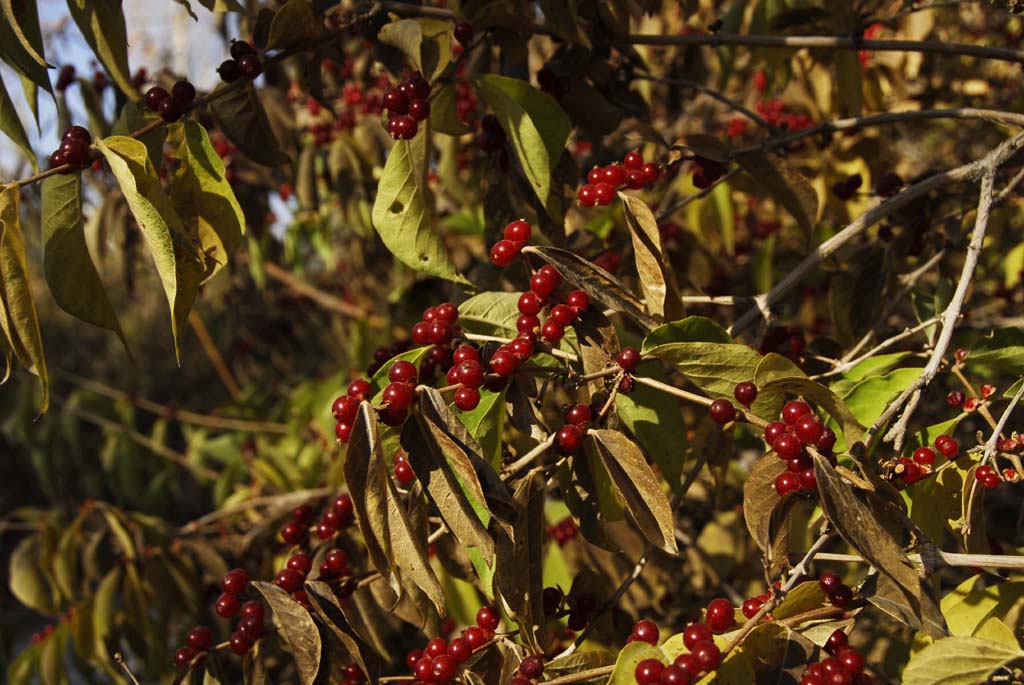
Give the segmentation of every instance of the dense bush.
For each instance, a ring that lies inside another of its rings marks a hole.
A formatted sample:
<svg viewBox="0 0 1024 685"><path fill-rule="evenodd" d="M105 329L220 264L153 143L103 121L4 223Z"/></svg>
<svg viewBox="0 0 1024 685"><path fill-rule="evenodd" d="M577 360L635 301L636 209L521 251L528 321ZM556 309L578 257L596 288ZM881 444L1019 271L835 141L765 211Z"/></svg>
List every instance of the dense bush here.
<svg viewBox="0 0 1024 685"><path fill-rule="evenodd" d="M1012 414L1024 392L1022 158L1021 22L1011 6L970 3L705 3L640 0L377 2L177 0L195 15L217 11L225 38L219 85L206 93L159 65L130 65L120 2L68 0L67 12L102 66L93 75L53 54L33 1L2 2L0 129L37 166L26 128L42 99L56 101L62 142L40 165L0 190L0 325L10 376L0 396L4 473L0 535L8 579L0 638L9 683L160 682L499 684L996 683L1022 680L1021 446ZM18 111L9 90L20 86L34 111Z"/></svg>

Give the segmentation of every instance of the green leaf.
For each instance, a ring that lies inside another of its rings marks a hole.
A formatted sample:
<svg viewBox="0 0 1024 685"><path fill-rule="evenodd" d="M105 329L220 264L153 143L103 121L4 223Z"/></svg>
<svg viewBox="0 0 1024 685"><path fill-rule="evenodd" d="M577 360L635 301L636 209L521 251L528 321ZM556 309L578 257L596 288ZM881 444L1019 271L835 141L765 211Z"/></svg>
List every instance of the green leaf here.
<svg viewBox="0 0 1024 685"><path fill-rule="evenodd" d="M122 108L117 120L113 124L110 131L112 135L120 135L132 137L134 133L160 119L159 115L148 109L143 101L137 102L126 102ZM168 133L168 126L160 125L144 135L137 137L146 145L150 159L155 166L163 160L164 154L164 147Z"/></svg>
<svg viewBox="0 0 1024 685"><path fill-rule="evenodd" d="M176 354L180 363L180 342L187 318L195 300L204 270L195 246L189 240L181 221L160 184L143 142L126 137L114 136L96 143L97 148L103 153L142 232L162 283L171 311L171 322Z"/></svg>
<svg viewBox="0 0 1024 685"><path fill-rule="evenodd" d="M429 82L433 83L450 63L452 51L452 26L450 22L427 18L401 19L385 24L378 33L378 39L381 43L395 47L405 54L411 65Z"/></svg>
<svg viewBox="0 0 1024 685"><path fill-rule="evenodd" d="M448 83L434 87L431 98L431 110L429 120L430 130L453 136L460 136L470 132L470 128L459 120L456 109L457 95L454 87Z"/></svg>
<svg viewBox="0 0 1024 685"><path fill-rule="evenodd" d="M709 342L727 344L733 344L733 340L726 330L716 323L705 317L699 316L691 316L684 319L664 324L651 331L644 339L641 350L644 355L651 354L653 349L661 345L682 342Z"/></svg>
<svg viewBox="0 0 1024 685"><path fill-rule="evenodd" d="M32 165L34 170L38 170L38 165L35 154L28 140L26 132L8 92L2 80L0 80L0 130L7 136L20 148Z"/></svg>
<svg viewBox="0 0 1024 685"><path fill-rule="evenodd" d="M672 431L665 430L665 426L673 425L681 419L679 402L675 398L648 386L638 384L630 394L618 393L615 402L615 413L644 450L659 467L662 475L677 495L683 495L681 477L686 445L684 438ZM651 377L657 374L647 373Z"/></svg>
<svg viewBox="0 0 1024 685"><path fill-rule="evenodd" d="M615 488L623 500L632 519L650 543L670 554L678 554L675 538L675 523L672 509L660 483L638 447L619 431L603 429L593 429L587 432L587 448L596 454L607 471Z"/></svg>
<svg viewBox="0 0 1024 685"><path fill-rule="evenodd" d="M952 637L938 640L912 657L902 675L902 685L976 685L987 681L988 677L1005 665L1024 656L1023 651L999 643L972 637Z"/></svg>
<svg viewBox="0 0 1024 685"><path fill-rule="evenodd" d="M37 5L36 0L2 0L2 8L6 18L26 53L38 64L44 68L49 66L45 58L43 41L39 21Z"/></svg>
<svg viewBox="0 0 1024 685"><path fill-rule="evenodd" d="M502 337L513 338L517 336L516 322L519 316L518 305L519 293L507 292L484 292L473 296L459 304L459 324L472 333Z"/></svg>
<svg viewBox="0 0 1024 685"><path fill-rule="evenodd" d="M9 561L9 587L12 595L22 604L43 614L52 615L56 610L53 593L39 565L40 550L38 537L26 537L14 548Z"/></svg>
<svg viewBox="0 0 1024 685"><path fill-rule="evenodd" d="M635 672L637 665L645 659L656 659L665 663L665 656L659 648L644 642L633 642L624 646L618 654L613 672L607 681L607 685L635 685L636 681Z"/></svg>
<svg viewBox="0 0 1024 685"><path fill-rule="evenodd" d="M906 368L896 370L881 376L870 377L858 383L841 397L850 411L862 425L872 425L888 404L892 400L919 378L922 368Z"/></svg>
<svg viewBox="0 0 1024 685"><path fill-rule="evenodd" d="M455 412L471 435L479 443L481 450L481 456L497 470L501 465L502 443L502 435L505 413L505 390L498 392L482 389L480 402L477 407L469 412Z"/></svg>
<svg viewBox="0 0 1024 685"><path fill-rule="evenodd" d="M1000 370L1019 375L1024 375L1024 330L1016 327L996 329L989 335L978 341L970 350L969 359L971 363L976 363L990 365Z"/></svg>
<svg viewBox="0 0 1024 685"><path fill-rule="evenodd" d="M58 305L70 314L86 322L115 332L128 350L128 344L102 282L90 257L84 235L80 175L52 175L42 182L43 261L45 276L51 292Z"/></svg>
<svg viewBox="0 0 1024 685"><path fill-rule="evenodd" d="M206 270L202 280L207 280L225 266L245 234L245 217L226 175L224 164L210 142L206 129L193 120L186 120L182 127L183 139L174 156L182 161L171 184L171 196L189 236L199 245L206 260Z"/></svg>
<svg viewBox="0 0 1024 685"><path fill-rule="evenodd" d="M214 99L210 104L210 111L216 125L235 146L255 163L267 166L278 166L289 161L288 156L283 152L268 119L267 113L252 83L247 81L242 87L232 84L221 84L212 94ZM230 89L229 95L220 94L223 89Z"/></svg>
<svg viewBox="0 0 1024 685"><path fill-rule="evenodd" d="M270 608L273 622L278 634L283 638L294 661L302 685L311 685L315 682L320 665L322 646L319 632L308 610L280 588L269 582L255 581L251 584L265 599Z"/></svg>
<svg viewBox="0 0 1024 685"><path fill-rule="evenodd" d="M554 99L524 81L488 73L473 80L480 95L491 109L508 136L528 180L542 203L546 205L551 188L551 171L556 165L565 146L571 127L571 122Z"/></svg>
<svg viewBox="0 0 1024 685"><path fill-rule="evenodd" d="M27 267L27 259L19 214L20 192L17 184L10 184L0 194L0 326L3 330L9 345L22 364L33 371L40 379L42 386L41 412L46 412L49 404L48 374L36 308L30 287L30 278Z"/></svg>
<svg viewBox="0 0 1024 685"><path fill-rule="evenodd" d="M818 205L818 198L814 189L803 175L792 169L784 159L772 153L757 152L740 156L736 160L751 177L760 184L778 201L787 209L804 232L805 236L810 237L817 217Z"/></svg>
<svg viewBox="0 0 1024 685"><path fill-rule="evenodd" d="M788 593L783 602L773 610L772 614L776 620L788 618L822 606L826 598L819 584L816 580L801 583Z"/></svg>
<svg viewBox="0 0 1024 685"><path fill-rule="evenodd" d="M115 616L117 609L117 601L120 594L122 575L122 567L114 566L103 578L97 587L94 597L93 625L94 647L94 657L102 662L109 658L107 647L108 640L115 628Z"/></svg>
<svg viewBox="0 0 1024 685"><path fill-rule="evenodd" d="M379 185L372 212L373 224L385 244L398 260L415 270L466 284L466 280L458 274L441 237L434 230L434 200L427 185L428 149L428 132L422 132L410 141L398 141L389 153Z"/></svg>
<svg viewBox="0 0 1024 685"><path fill-rule="evenodd" d="M320 26L311 3L307 0L290 0L276 12L270 27L266 49L271 50L286 48L319 33Z"/></svg>
<svg viewBox="0 0 1024 685"><path fill-rule="evenodd" d="M944 597L941 606L943 614L946 618L950 633L955 636L972 636L984 621L992 617L999 618L1005 617L1024 595L1024 582L1016 581L996 584L971 593L961 598L951 594ZM956 601L946 602L951 595Z"/></svg>
<svg viewBox="0 0 1024 685"><path fill-rule="evenodd" d="M132 98L136 93L128 63L128 40L121 0L66 0L72 17L88 43L122 92Z"/></svg>

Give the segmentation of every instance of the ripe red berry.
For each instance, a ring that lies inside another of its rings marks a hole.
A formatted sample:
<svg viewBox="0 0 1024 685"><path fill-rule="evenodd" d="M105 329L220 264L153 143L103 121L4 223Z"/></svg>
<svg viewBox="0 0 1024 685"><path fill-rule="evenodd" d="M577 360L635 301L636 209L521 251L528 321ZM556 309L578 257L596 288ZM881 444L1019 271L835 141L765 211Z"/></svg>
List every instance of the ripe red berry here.
<svg viewBox="0 0 1024 685"><path fill-rule="evenodd" d="M370 395L372 391L372 387L368 381L364 379L356 379L349 384L347 388L347 395L361 401L370 399Z"/></svg>
<svg viewBox="0 0 1024 685"><path fill-rule="evenodd" d="M694 648L698 643L712 639L713 635L712 631L705 623L690 623L683 631L683 637L684 645L692 652Z"/></svg>
<svg viewBox="0 0 1024 685"><path fill-rule="evenodd" d="M644 160L642 154L638 151L634 150L627 153L623 159L624 166L629 170L640 170L644 164Z"/></svg>
<svg viewBox="0 0 1024 685"><path fill-rule="evenodd" d="M825 426L819 417L812 413L801 416L795 423L795 434L806 444L813 444L820 438L824 431Z"/></svg>
<svg viewBox="0 0 1024 685"><path fill-rule="evenodd" d="M249 574L243 569L233 569L224 576L221 582L221 589L226 593L233 595L238 595L244 592L250 578Z"/></svg>
<svg viewBox="0 0 1024 685"><path fill-rule="evenodd" d="M998 486L1001 481L998 474L992 466L987 464L983 464L978 467L975 472L975 478L985 489L990 489Z"/></svg>
<svg viewBox="0 0 1024 685"><path fill-rule="evenodd" d="M615 188L607 183L599 183L594 186L594 191L597 204L604 206L609 204L615 199Z"/></svg>
<svg viewBox="0 0 1024 685"><path fill-rule="evenodd" d="M418 122L411 116L403 114L392 119L393 123L393 137L398 140L410 140L418 133Z"/></svg>
<svg viewBox="0 0 1024 685"><path fill-rule="evenodd" d="M239 600L233 595L227 593L223 593L218 598L215 604L215 612L220 616L224 618L229 618L235 615L238 611L240 607Z"/></svg>
<svg viewBox="0 0 1024 685"><path fill-rule="evenodd" d="M664 668L660 681L661 685L690 685L692 678L691 672L674 664L672 664Z"/></svg>
<svg viewBox="0 0 1024 685"><path fill-rule="evenodd" d="M524 314L518 317L516 323L516 328L519 333L534 332L538 330L541 326L539 318L537 316Z"/></svg>
<svg viewBox="0 0 1024 685"><path fill-rule="evenodd" d="M458 364L464 361L479 361L479 352L471 345L465 344L460 346L453 352L453 363Z"/></svg>
<svg viewBox="0 0 1024 685"><path fill-rule="evenodd" d="M229 646L232 652L237 655L242 655L249 651L253 644L252 640L245 634L239 631L234 633L230 639Z"/></svg>
<svg viewBox="0 0 1024 685"><path fill-rule="evenodd" d="M827 595L842 584L842 580L835 572L825 572L819 577L818 582L821 589Z"/></svg>
<svg viewBox="0 0 1024 685"><path fill-rule="evenodd" d="M577 426L571 425L563 425L556 434L555 446L559 453L567 455L576 453L581 449L584 433Z"/></svg>
<svg viewBox="0 0 1024 685"><path fill-rule="evenodd" d="M436 683L447 683L456 675L458 667L458 662L453 658L445 653L432 659L432 680Z"/></svg>
<svg viewBox="0 0 1024 685"><path fill-rule="evenodd" d="M205 651L213 642L213 634L209 627L203 626L197 626L188 633L187 640L188 646L197 651Z"/></svg>
<svg viewBox="0 0 1024 685"><path fill-rule="evenodd" d="M418 650L413 650L407 653L405 661L406 665L411 671L415 669L417 662L424 656L423 651L416 649Z"/></svg>
<svg viewBox="0 0 1024 685"><path fill-rule="evenodd" d="M865 665L865 660L863 655L854 649L847 647L840 650L837 656L840 662L851 675L856 675L863 672Z"/></svg>
<svg viewBox="0 0 1024 685"><path fill-rule="evenodd" d="M759 598L748 598L743 603L741 607L741 611L745 618L750 619L754 617L758 612L764 601L760 601Z"/></svg>
<svg viewBox="0 0 1024 685"><path fill-rule="evenodd" d="M834 431L830 428L826 427L821 435L816 442L816 446L820 452L828 453L832 450L837 440L837 437Z"/></svg>
<svg viewBox="0 0 1024 685"><path fill-rule="evenodd" d="M358 412L359 404L359 400L346 395L337 397L332 405L332 414L335 419L349 424L353 423Z"/></svg>
<svg viewBox="0 0 1024 685"><path fill-rule="evenodd" d="M416 663L413 669L413 671L417 679L421 682L429 682L433 680L432 668L433 662L433 658L424 654Z"/></svg>
<svg viewBox="0 0 1024 685"><path fill-rule="evenodd" d="M472 42L474 35L474 27L468 22L459 22L454 28L453 34L456 40L461 44L465 46Z"/></svg>
<svg viewBox="0 0 1024 685"><path fill-rule="evenodd" d="M578 189L577 197L579 204L584 207L594 207L597 203L597 191L595 186L591 184L584 184Z"/></svg>
<svg viewBox="0 0 1024 685"><path fill-rule="evenodd" d="M245 635L255 642L263 633L263 619L251 616L249 617L243 617L238 623L235 630Z"/></svg>
<svg viewBox="0 0 1024 685"><path fill-rule="evenodd" d="M478 626L469 626L464 632L464 638L470 645L473 650L475 650L487 643L490 639L489 631Z"/></svg>
<svg viewBox="0 0 1024 685"><path fill-rule="evenodd" d="M448 646L448 655L452 657L456 662L461 663L466 661L472 653L472 648L468 641L463 638L456 638L451 641Z"/></svg>
<svg viewBox="0 0 1024 685"><path fill-rule="evenodd" d="M521 359L526 359L533 355L534 350L534 346L530 339L523 337L518 337L511 341L508 346L510 351L515 355Z"/></svg>
<svg viewBox="0 0 1024 685"><path fill-rule="evenodd" d="M786 460L794 459L800 455L803 449L802 443L798 437L790 433L783 433L777 437L773 445L779 457Z"/></svg>
<svg viewBox="0 0 1024 685"><path fill-rule="evenodd" d="M324 558L324 563L333 575L345 575L348 571L347 556L343 549L331 549Z"/></svg>
<svg viewBox="0 0 1024 685"><path fill-rule="evenodd" d="M646 184L646 178L644 174L641 170L632 170L628 172L626 184L629 189L634 190L642 189Z"/></svg>
<svg viewBox="0 0 1024 685"><path fill-rule="evenodd" d="M89 158L89 144L84 140L80 138L67 138L61 143L60 150L63 155L63 159L64 163L77 167L81 166L87 162Z"/></svg>
<svg viewBox="0 0 1024 685"><path fill-rule="evenodd" d="M520 313L529 316L536 316L540 311L543 305L543 300L535 291L530 290L525 292L519 297L517 305Z"/></svg>
<svg viewBox="0 0 1024 685"><path fill-rule="evenodd" d="M262 65L259 56L255 54L246 54L237 60L239 70L242 76L248 79L255 79L262 73Z"/></svg>
<svg viewBox="0 0 1024 685"><path fill-rule="evenodd" d="M811 413L811 407L805 402L798 400L790 400L784 406L782 412L782 418L787 425L795 425L798 419L803 416Z"/></svg>
<svg viewBox="0 0 1024 685"><path fill-rule="evenodd" d="M695 645L691 652L698 665L705 671L713 671L721 664L722 656L720 650L714 642L710 640L706 640Z"/></svg>
<svg viewBox="0 0 1024 685"><path fill-rule="evenodd" d="M595 185L602 182L604 173L603 168L599 166L594 166L588 173L587 180L590 184Z"/></svg>
<svg viewBox="0 0 1024 685"><path fill-rule="evenodd" d="M248 601L241 605L240 613L243 618L254 617L262 621L264 617L265 610L262 604L258 601Z"/></svg>
<svg viewBox="0 0 1024 685"><path fill-rule="evenodd" d="M178 648L174 655L174 663L177 668L181 668L189 664L196 657L196 650L188 646Z"/></svg>
<svg viewBox="0 0 1024 685"><path fill-rule="evenodd" d="M429 118L431 109L429 103L425 100L414 100L409 103L408 114L415 122L422 122Z"/></svg>
<svg viewBox="0 0 1024 685"><path fill-rule="evenodd" d="M603 168L602 178L602 182L616 188L624 184L627 176L627 171L622 165L613 164Z"/></svg>
<svg viewBox="0 0 1024 685"><path fill-rule="evenodd" d="M632 636L635 641L646 642L656 646L660 636L660 632L656 624L652 621L646 619L635 622L632 632Z"/></svg>
<svg viewBox="0 0 1024 685"><path fill-rule="evenodd" d="M400 383L414 383L418 376L418 372L414 364L405 360L399 360L392 365L388 373L388 377L391 382Z"/></svg>
<svg viewBox="0 0 1024 685"><path fill-rule="evenodd" d="M548 317L555 323L564 328L572 323L576 318L577 314L575 310L567 305L563 304L553 306Z"/></svg>
<svg viewBox="0 0 1024 685"><path fill-rule="evenodd" d="M940 435L935 440L934 445L937 451L948 459L954 458L959 453L959 446L956 440L947 435Z"/></svg>
<svg viewBox="0 0 1024 685"><path fill-rule="evenodd" d="M410 464L404 460L396 460L394 466L394 476L397 481L402 484L408 484L415 480L415 474Z"/></svg>
<svg viewBox="0 0 1024 685"><path fill-rule="evenodd" d="M145 95L145 101L148 108L154 112L158 112L159 104L170 95L167 90L160 86L154 86L147 91Z"/></svg>
<svg viewBox="0 0 1024 685"><path fill-rule="evenodd" d="M532 276L530 282L531 290L542 300L546 299L555 289L559 283L559 279L557 274L553 275L549 272L543 272L539 271Z"/></svg>
<svg viewBox="0 0 1024 685"><path fill-rule="evenodd" d="M303 578L301 574L289 568L278 571L273 582L286 592L291 593L299 589L303 583Z"/></svg>
<svg viewBox="0 0 1024 685"><path fill-rule="evenodd" d="M554 344L560 341L564 336L564 328L554 321L550 319L542 324L541 333L542 337L549 343Z"/></svg>
<svg viewBox="0 0 1024 685"><path fill-rule="evenodd" d="M286 564L287 568L296 572L304 576L308 574L311 569L312 561L308 555L300 552L293 555L289 558Z"/></svg>
<svg viewBox="0 0 1024 685"><path fill-rule="evenodd" d="M476 615L476 622L479 627L491 631L496 630L500 622L500 618L496 610L488 606L484 606L479 609Z"/></svg>
<svg viewBox="0 0 1024 685"><path fill-rule="evenodd" d="M648 184L652 184L658 181L661 176L661 169L656 163L647 163L642 166L641 172Z"/></svg>
<svg viewBox="0 0 1024 685"><path fill-rule="evenodd" d="M504 228L503 234L505 239L516 242L526 243L532 238L532 230L530 224L526 221L521 219L510 223Z"/></svg>
<svg viewBox="0 0 1024 685"><path fill-rule="evenodd" d="M184 115L185 111L184 106L172 97L166 97L158 104L158 113L165 122L173 122L179 120Z"/></svg>
<svg viewBox="0 0 1024 685"><path fill-rule="evenodd" d="M282 527L280 533L283 540L289 544L296 544L302 540L306 533L307 527L294 520L285 523Z"/></svg>
<svg viewBox="0 0 1024 685"><path fill-rule="evenodd" d="M518 670L520 674L526 678L533 679L537 679L543 674L544 668L544 661L542 656L532 655L524 658L520 664Z"/></svg>
<svg viewBox="0 0 1024 685"><path fill-rule="evenodd" d="M501 376L509 376L514 372L519 363L518 357L513 353L506 349L498 349L492 356L489 363L492 371Z"/></svg>
<svg viewBox="0 0 1024 685"><path fill-rule="evenodd" d="M764 432L764 440L768 445L773 447L776 440L787 431L786 425L780 421L773 421L766 426Z"/></svg>
<svg viewBox="0 0 1024 685"><path fill-rule="evenodd" d="M381 103L390 113L399 114L407 114L409 102L405 95L397 88L392 88L384 93L381 99Z"/></svg>
<svg viewBox="0 0 1024 685"><path fill-rule="evenodd" d="M630 372L635 370L638 366L641 360L640 351L633 347L626 347L621 349L616 359L618 365L625 371Z"/></svg>
<svg viewBox="0 0 1024 685"><path fill-rule="evenodd" d="M798 475L800 487L804 490L817 490L817 482L816 473L813 468L808 468L800 471Z"/></svg>
<svg viewBox="0 0 1024 685"><path fill-rule="evenodd" d="M642 660L638 663L634 672L635 679L638 685L656 685L660 682L665 666L660 660L651 658Z"/></svg>
<svg viewBox="0 0 1024 685"><path fill-rule="evenodd" d="M223 82L230 83L236 81L242 77L242 73L238 63L235 59L229 59L221 63L217 69L218 74ZM147 102L148 105L148 97Z"/></svg>
<svg viewBox="0 0 1024 685"><path fill-rule="evenodd" d="M196 89L190 82L182 80L175 83L172 88L171 92L171 96L183 106L188 106L196 99Z"/></svg>
<svg viewBox="0 0 1024 685"><path fill-rule="evenodd" d="M715 633L723 633L735 623L734 607L727 599L721 598L717 598L709 602L706 613L706 622L710 629Z"/></svg>
<svg viewBox="0 0 1024 685"><path fill-rule="evenodd" d="M736 410L730 401L725 399L719 399L713 401L709 408L709 414L711 419L717 423L723 425L734 420L736 416Z"/></svg>
<svg viewBox="0 0 1024 685"><path fill-rule="evenodd" d="M934 451L927 447L919 447L914 452L912 456L913 460L918 464L931 466L935 463L936 456Z"/></svg>
<svg viewBox="0 0 1024 685"><path fill-rule="evenodd" d="M800 482L797 474L787 471L778 475L773 483L776 491L779 496L785 496L786 494L800 490Z"/></svg>
<svg viewBox="0 0 1024 685"><path fill-rule="evenodd" d="M845 632L841 629L836 629L828 638L824 646L825 651L830 654L837 654L841 648L848 646L848 638Z"/></svg>
<svg viewBox="0 0 1024 685"><path fill-rule="evenodd" d="M470 411L474 409L479 405L480 399L480 393L476 388L468 387L460 387L454 394L454 403L456 407L462 411Z"/></svg>
<svg viewBox="0 0 1024 685"><path fill-rule="evenodd" d="M490 252L490 260L495 266L504 267L508 265L517 255L519 251L516 249L515 244L508 240L503 239L493 245Z"/></svg>
<svg viewBox="0 0 1024 685"><path fill-rule="evenodd" d="M566 304L579 312L586 310L589 306L590 302L589 297L586 293L580 290L576 290L569 293L566 299Z"/></svg>
<svg viewBox="0 0 1024 685"><path fill-rule="evenodd" d="M748 407L755 401L758 393L758 387L751 381L745 381L736 385L734 389L734 398L742 405Z"/></svg>
<svg viewBox="0 0 1024 685"><path fill-rule="evenodd" d="M578 426L585 426L591 420L591 412L589 406L584 404L576 404L569 407L565 414L565 419L567 424Z"/></svg>
<svg viewBox="0 0 1024 685"><path fill-rule="evenodd" d="M415 396L415 390L408 383L397 383L393 382L386 386L382 394L382 398L383 402L396 412L401 412L407 410L411 405Z"/></svg>

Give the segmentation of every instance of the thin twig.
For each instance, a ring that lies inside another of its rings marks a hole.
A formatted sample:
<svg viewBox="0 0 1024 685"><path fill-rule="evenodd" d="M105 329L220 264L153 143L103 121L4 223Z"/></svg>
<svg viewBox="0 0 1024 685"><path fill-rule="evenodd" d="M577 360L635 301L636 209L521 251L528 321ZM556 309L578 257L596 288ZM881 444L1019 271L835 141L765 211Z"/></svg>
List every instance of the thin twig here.
<svg viewBox="0 0 1024 685"><path fill-rule="evenodd" d="M367 313L363 308L348 302L322 290L303 280L279 266L271 262L267 262L262 265L265 273L271 278L282 283L296 292L312 300L324 308L349 317L361 319L367 317Z"/></svg>
<svg viewBox="0 0 1024 685"><path fill-rule="evenodd" d="M867 352L856 358L846 361L841 361L832 369L824 373L811 376L811 380L817 380L846 372L885 349L905 339L914 335L939 321L939 317L933 317L911 328L906 328L901 332L879 343Z"/></svg>
<svg viewBox="0 0 1024 685"><path fill-rule="evenodd" d="M1024 569L1024 556L1010 556L986 554L971 554L937 551L929 554L929 562L934 558L938 562L938 566ZM815 557L820 561L825 561L843 563L871 563L859 555L836 553L820 553ZM924 565L921 554L908 554L907 557L912 563ZM794 558L800 553L793 553Z"/></svg>
<svg viewBox="0 0 1024 685"><path fill-rule="evenodd" d="M554 443L556 435L553 434L548 436L545 440L537 445L528 452L505 468L502 475L505 478L511 477L530 464L539 456L548 450Z"/></svg>
<svg viewBox="0 0 1024 685"><path fill-rule="evenodd" d="M985 444L981 465L987 464L995 454L998 441L1009 418L1024 394L1024 378L1020 378L1021 386L1003 412L997 424ZM975 503L978 480L974 479L969 493L965 517L961 528L965 537L970 533L973 508ZM1020 567L1024 569L1024 564Z"/></svg>
<svg viewBox="0 0 1024 685"><path fill-rule="evenodd" d="M140 685L140 682L128 665L120 651L116 651L113 655L115 661L124 671L133 684L134 685Z"/></svg>
<svg viewBox="0 0 1024 685"><path fill-rule="evenodd" d="M734 100L711 88L690 80L637 73L632 75L635 79L650 81L683 88L688 88L700 92L742 114L759 126L776 135L780 133L780 129L773 125L738 101Z"/></svg>
<svg viewBox="0 0 1024 685"><path fill-rule="evenodd" d="M233 399L237 401L241 394L241 389L216 346L209 332L197 311L193 309L189 314L188 320L199 341L202 348L213 365L218 376Z"/></svg>

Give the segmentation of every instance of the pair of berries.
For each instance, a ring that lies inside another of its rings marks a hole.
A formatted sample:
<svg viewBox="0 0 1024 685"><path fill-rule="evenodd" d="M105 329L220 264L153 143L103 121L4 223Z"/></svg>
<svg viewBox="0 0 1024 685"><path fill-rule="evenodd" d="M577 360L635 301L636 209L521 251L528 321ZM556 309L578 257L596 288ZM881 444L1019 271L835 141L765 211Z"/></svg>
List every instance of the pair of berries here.
<svg viewBox="0 0 1024 685"><path fill-rule="evenodd" d="M177 668L181 668L193 661L198 654L208 651L213 642L213 634L210 628L201 624L192 629L188 634L186 640L186 645L175 651L174 658L174 663Z"/></svg>
<svg viewBox="0 0 1024 685"><path fill-rule="evenodd" d="M154 86L145 93L145 101L148 108L159 115L166 122L173 122L182 118L196 98L196 91L194 86L186 81L179 81L172 86L171 92L160 86Z"/></svg>
<svg viewBox="0 0 1024 685"><path fill-rule="evenodd" d="M567 517L553 525L546 527L546 534L548 538L554 540L560 547L577 538L579 533L579 527L571 517Z"/></svg>
<svg viewBox="0 0 1024 685"><path fill-rule="evenodd" d="M387 110L388 118L386 128L389 135L396 140L410 140L417 134L419 123L427 119L430 113L429 97L431 90L430 84L418 73L417 73L397 86L386 91L382 97L382 105Z"/></svg>
<svg viewBox="0 0 1024 685"><path fill-rule="evenodd" d="M248 42L235 40L231 42L230 51L231 58L221 63L217 70L220 77L225 83L231 83L242 78L255 79L262 73L262 63L256 51Z"/></svg>
<svg viewBox="0 0 1024 685"><path fill-rule="evenodd" d="M864 672L866 663L863 654L848 646L848 638L841 629L837 629L828 638L825 645L825 651L832 656L819 663L811 664L802 675L800 685L874 685L876 679Z"/></svg>
<svg viewBox="0 0 1024 685"><path fill-rule="evenodd" d="M818 582L821 589L826 595L829 602L836 608L844 608L852 602L853 598L853 593L851 588L847 585L843 583L837 574L830 572L826 572L819 577Z"/></svg>
<svg viewBox="0 0 1024 685"><path fill-rule="evenodd" d="M858 174L853 174L840 181L834 183L831 187L831 192L838 198L845 201L850 199L855 196L862 184L862 177Z"/></svg>
<svg viewBox="0 0 1024 685"><path fill-rule="evenodd" d="M632 190L638 190L657 182L662 174L661 169L656 163L644 161L642 154L635 150L627 153L620 164L616 163L604 167L598 166L593 167L588 174L586 183L578 191L577 198L581 206L588 207L609 205L614 199L616 190L622 187L626 187Z"/></svg>
<svg viewBox="0 0 1024 685"><path fill-rule="evenodd" d="M58 149L51 154L49 158L51 169L67 165L72 167L63 173L71 173L86 164L89 159L89 151L92 140L91 135L85 127L75 125L69 128L63 133L61 144Z"/></svg>
<svg viewBox="0 0 1024 685"><path fill-rule="evenodd" d="M504 267L510 264L532 237L532 229L529 223L522 218L506 225L503 231L503 239L495 243L490 250L490 259L495 266Z"/></svg>

